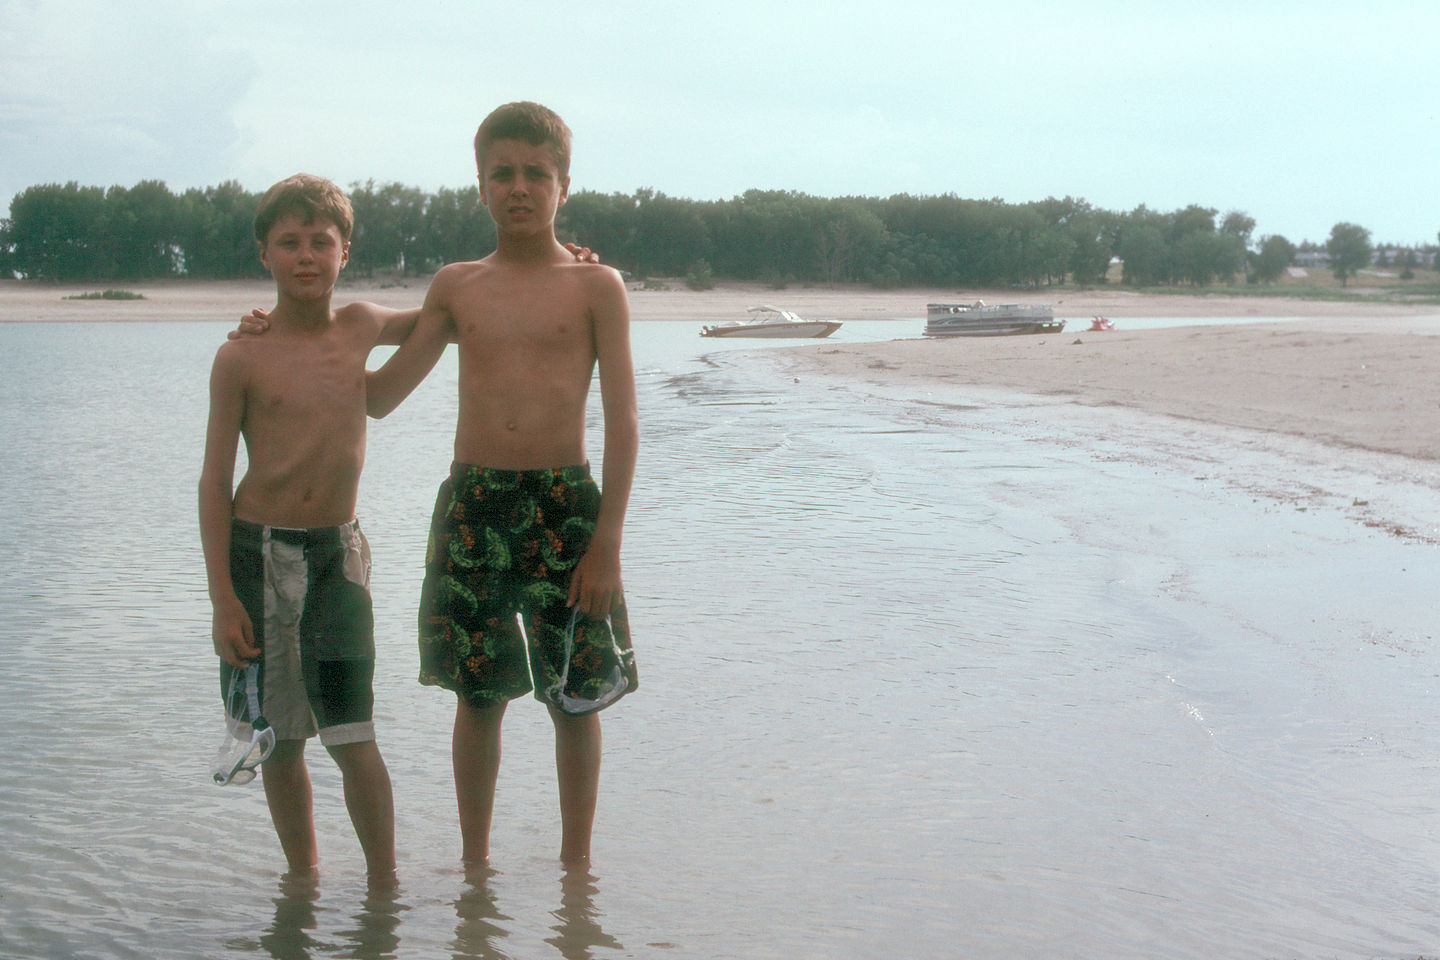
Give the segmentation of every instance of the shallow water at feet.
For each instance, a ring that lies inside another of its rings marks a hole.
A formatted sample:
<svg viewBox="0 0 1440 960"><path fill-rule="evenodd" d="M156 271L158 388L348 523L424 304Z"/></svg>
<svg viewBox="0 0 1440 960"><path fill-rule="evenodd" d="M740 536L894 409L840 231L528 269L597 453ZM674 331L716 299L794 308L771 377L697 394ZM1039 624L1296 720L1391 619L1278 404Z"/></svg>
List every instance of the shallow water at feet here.
<svg viewBox="0 0 1440 960"><path fill-rule="evenodd" d="M451 703L417 684L413 624L427 510L448 462L454 391L453 356L393 418L373 425L360 517L374 550L379 653L377 727L396 788L402 885L393 895L368 894L332 763L311 749L324 873L316 886L285 882L259 788L213 788L205 768L222 732L194 510L209 364L224 324L0 325L0 599L0 722L8 758L0 768L0 955L19 957L854 957L1039 956L1148 958L1408 956L1440 948L1433 784L1437 767L1436 547L1397 539L1359 521L1343 500L1375 477L1326 473L1327 490L1299 495L1295 451L1130 414L982 393L891 397L876 389L791 377L763 345L702 342L693 324L645 323L634 329L644 444L627 534L625 570L643 685L605 718L606 759L593 868L566 876L552 858L559 840L549 725L536 703L510 709L489 872L460 870L448 754ZM841 338L909 336L884 323L846 324Z"/></svg>

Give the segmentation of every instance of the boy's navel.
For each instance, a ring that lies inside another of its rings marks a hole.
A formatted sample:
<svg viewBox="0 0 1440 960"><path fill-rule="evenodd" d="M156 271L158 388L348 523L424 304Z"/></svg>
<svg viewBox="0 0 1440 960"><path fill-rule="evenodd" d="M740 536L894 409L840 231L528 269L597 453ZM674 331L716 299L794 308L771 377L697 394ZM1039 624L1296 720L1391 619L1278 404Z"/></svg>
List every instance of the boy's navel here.
<svg viewBox="0 0 1440 960"><path fill-rule="evenodd" d="M515 431L517 428L517 421L511 420L506 422L506 429L510 431Z"/></svg>

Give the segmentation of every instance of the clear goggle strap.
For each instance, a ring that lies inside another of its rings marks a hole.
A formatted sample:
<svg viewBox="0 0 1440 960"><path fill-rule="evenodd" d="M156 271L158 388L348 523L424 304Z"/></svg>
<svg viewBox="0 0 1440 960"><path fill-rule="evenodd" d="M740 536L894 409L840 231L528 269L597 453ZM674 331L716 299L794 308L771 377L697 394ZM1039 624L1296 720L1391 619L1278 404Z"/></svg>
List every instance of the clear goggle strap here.
<svg viewBox="0 0 1440 960"><path fill-rule="evenodd" d="M246 687L246 694L252 726L263 729L266 725L262 715L259 697L259 685L258 678L259 666L258 662L252 662L247 665L244 675Z"/></svg>

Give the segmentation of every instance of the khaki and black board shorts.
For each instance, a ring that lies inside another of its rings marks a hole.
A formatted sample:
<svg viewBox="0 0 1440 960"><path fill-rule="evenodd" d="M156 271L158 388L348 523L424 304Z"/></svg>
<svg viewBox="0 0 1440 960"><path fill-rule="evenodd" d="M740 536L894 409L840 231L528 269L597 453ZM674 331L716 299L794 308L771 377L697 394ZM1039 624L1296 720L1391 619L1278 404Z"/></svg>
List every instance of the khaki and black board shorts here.
<svg viewBox="0 0 1440 960"><path fill-rule="evenodd" d="M374 621L369 586L371 563L369 546L356 520L336 527L301 529L269 527L237 519L232 521L231 580L262 648L259 677L261 711L279 739L304 739L317 734L326 747L373 740ZM221 662L222 697L229 688L232 667Z"/></svg>

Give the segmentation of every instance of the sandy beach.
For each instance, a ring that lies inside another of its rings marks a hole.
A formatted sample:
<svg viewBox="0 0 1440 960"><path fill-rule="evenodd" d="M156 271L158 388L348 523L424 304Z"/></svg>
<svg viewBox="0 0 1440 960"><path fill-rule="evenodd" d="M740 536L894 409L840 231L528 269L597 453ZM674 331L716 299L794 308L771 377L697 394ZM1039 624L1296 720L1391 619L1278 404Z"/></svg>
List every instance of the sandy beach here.
<svg viewBox="0 0 1440 960"><path fill-rule="evenodd" d="M1440 388L1433 379L1440 361L1440 325L1427 331L1403 318L1336 319L1317 318L1304 322L1187 327L1140 331L1078 332L1047 336L901 340L879 345L836 345L793 353L797 371L859 378L874 382L914 379L1006 388L1068 398L1087 405L1115 404L1217 424L1294 434L1323 442L1433 460L1440 459Z"/></svg>
<svg viewBox="0 0 1440 960"><path fill-rule="evenodd" d="M669 289L631 289L632 317L637 321L682 320L703 324L741 317L747 305L775 302L807 317L866 320L922 318L926 302L1049 302L1068 327L1061 335L925 341L912 326L887 343L805 344L793 352L797 372L888 382L912 379L1004 388L1073 399L1080 404L1114 404L1224 425L1294 434L1322 442L1430 460L1440 459L1440 315L1436 307L1358 304L1285 298L1149 295L1121 289L1014 291L910 289L882 291L865 287L772 289L759 285L728 284L700 293L672 283ZM269 303L273 292L269 280L222 282L168 281L127 286L145 300L66 300L93 287L0 282L0 322L58 322L97 319L139 321L225 319ZM421 301L428 278L376 282L346 278L336 299L364 299L399 308ZM1126 331L1126 317L1232 317L1244 323ZM1114 332L1089 332L1090 319L1099 314L1116 321Z"/></svg>

